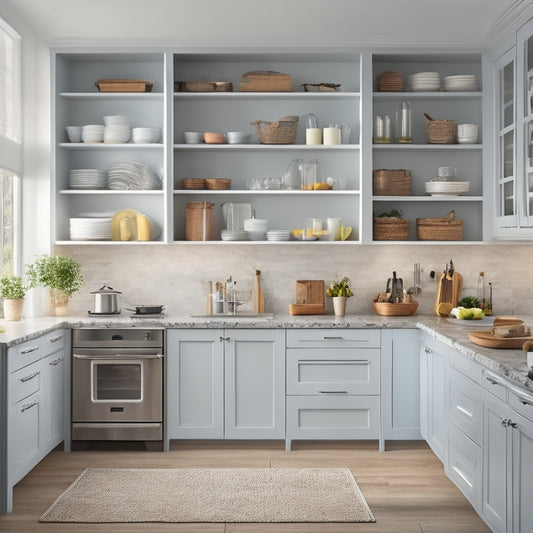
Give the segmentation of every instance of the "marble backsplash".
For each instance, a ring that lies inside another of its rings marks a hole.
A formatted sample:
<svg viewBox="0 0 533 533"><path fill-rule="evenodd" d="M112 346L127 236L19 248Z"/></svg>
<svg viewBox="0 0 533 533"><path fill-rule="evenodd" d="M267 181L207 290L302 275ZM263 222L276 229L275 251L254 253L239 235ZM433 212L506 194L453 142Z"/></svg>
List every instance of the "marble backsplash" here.
<svg viewBox="0 0 533 533"><path fill-rule="evenodd" d="M496 314L533 315L533 244L447 245L386 244L349 246L329 244L266 245L210 244L194 244L117 246L80 246L58 247L55 253L74 256L82 263L85 285L73 298L71 308L73 313L86 313L91 307L91 291L107 285L122 292L120 303L122 308L140 304L165 304L169 313L199 314L204 312L209 280L224 281L231 275L237 282L238 297L248 302L239 309L251 311L251 294L255 269L260 270L265 298L265 312L288 315L288 304L295 302L295 280L300 279L324 280L326 284L345 275L351 278L355 296L348 300L347 313L373 314L371 299L381 291L394 270L404 279L404 288L413 285L413 263L420 263L422 292L416 296L420 314L432 314L438 278L451 258L457 270L464 278L462 296L475 295L478 275L481 270L493 287L493 307ZM34 297L31 313L35 316L46 313L46 303ZM331 302L327 299L327 312L332 313ZM435 280L430 277L430 271L435 271Z"/></svg>

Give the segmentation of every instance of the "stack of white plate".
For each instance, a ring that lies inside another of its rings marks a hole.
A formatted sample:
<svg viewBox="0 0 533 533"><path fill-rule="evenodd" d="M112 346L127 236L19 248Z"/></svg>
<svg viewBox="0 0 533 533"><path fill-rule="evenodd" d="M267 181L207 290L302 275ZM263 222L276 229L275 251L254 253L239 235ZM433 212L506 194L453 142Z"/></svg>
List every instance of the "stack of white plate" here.
<svg viewBox="0 0 533 533"><path fill-rule="evenodd" d="M248 232L244 230L228 230L226 229L221 231L221 240L226 241L237 241L248 240Z"/></svg>
<svg viewBox="0 0 533 533"><path fill-rule="evenodd" d="M69 173L69 188L74 189L102 189L106 187L106 176L105 171L101 171L97 169L71 169Z"/></svg>
<svg viewBox="0 0 533 533"><path fill-rule="evenodd" d="M451 76L446 76L443 81L444 81L444 90L449 91L476 91L479 89L477 81L475 75L455 75Z"/></svg>
<svg viewBox="0 0 533 533"><path fill-rule="evenodd" d="M265 240L268 224L268 220L262 219L248 218L250 219L244 219L244 228L248 233L249 239L254 241L261 240Z"/></svg>
<svg viewBox="0 0 533 533"><path fill-rule="evenodd" d="M290 238L290 230L271 230L267 231L266 236L268 241L288 241Z"/></svg>
<svg viewBox="0 0 533 533"><path fill-rule="evenodd" d="M132 139L134 143L138 144L153 143L157 143L160 138L161 134L160 128L152 127L137 127L132 130Z"/></svg>
<svg viewBox="0 0 533 533"><path fill-rule="evenodd" d="M112 218L103 217L101 218L70 218L70 240L111 240L111 234Z"/></svg>
<svg viewBox="0 0 533 533"><path fill-rule="evenodd" d="M408 83L410 90L415 91L438 91L440 88L440 78L438 72L422 72L415 74L408 76Z"/></svg>
<svg viewBox="0 0 533 533"><path fill-rule="evenodd" d="M107 172L107 180L109 189L118 190L150 190L161 189L162 186L161 181L157 174L150 168L138 161L130 160L120 160L112 163Z"/></svg>
<svg viewBox="0 0 533 533"><path fill-rule="evenodd" d="M468 181L464 182L454 181L431 181L425 183L425 192L433 196L453 196L468 192L470 183Z"/></svg>
<svg viewBox="0 0 533 533"><path fill-rule="evenodd" d="M103 142L104 138L104 125L86 125L82 127L82 141L85 143L99 143Z"/></svg>

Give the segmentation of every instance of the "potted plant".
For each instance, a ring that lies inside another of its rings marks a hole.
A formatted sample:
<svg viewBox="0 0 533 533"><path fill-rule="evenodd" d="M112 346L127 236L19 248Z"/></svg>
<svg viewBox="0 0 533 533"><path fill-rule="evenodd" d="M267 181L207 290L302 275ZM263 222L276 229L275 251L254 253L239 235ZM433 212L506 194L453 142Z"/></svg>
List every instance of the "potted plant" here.
<svg viewBox="0 0 533 533"><path fill-rule="evenodd" d="M68 311L68 303L73 294L80 289L83 284L84 280L81 270L81 264L74 258L67 256L53 256L43 255L34 262L26 267L26 274L30 282L32 287L41 286L50 288L50 313L56 315L66 315Z"/></svg>
<svg viewBox="0 0 533 533"><path fill-rule="evenodd" d="M5 319L11 321L16 321L21 320L25 294L28 288L24 285L22 277L17 276L3 276L0 280L0 296L4 299L3 303L4 315Z"/></svg>
<svg viewBox="0 0 533 533"><path fill-rule="evenodd" d="M350 281L346 276L340 281L332 282L326 291L327 296L332 298L334 308L335 316L344 317L345 313L347 298L353 296L353 292L350 287Z"/></svg>

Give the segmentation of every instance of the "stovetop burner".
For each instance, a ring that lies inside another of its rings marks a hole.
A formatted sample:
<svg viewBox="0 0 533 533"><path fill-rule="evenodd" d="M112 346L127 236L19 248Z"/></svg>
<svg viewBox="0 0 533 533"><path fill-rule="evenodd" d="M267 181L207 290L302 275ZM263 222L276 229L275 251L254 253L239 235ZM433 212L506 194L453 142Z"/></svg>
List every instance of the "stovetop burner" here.
<svg viewBox="0 0 533 533"><path fill-rule="evenodd" d="M93 312L89 310L88 313L89 316L94 317L106 317L117 316L121 314L121 311L120 311L113 313L103 313Z"/></svg>

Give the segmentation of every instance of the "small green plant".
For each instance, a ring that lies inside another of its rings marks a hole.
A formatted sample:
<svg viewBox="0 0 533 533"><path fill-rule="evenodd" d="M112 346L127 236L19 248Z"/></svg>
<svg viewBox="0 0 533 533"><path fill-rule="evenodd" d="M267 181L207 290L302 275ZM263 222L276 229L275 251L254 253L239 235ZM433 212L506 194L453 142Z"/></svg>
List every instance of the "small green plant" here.
<svg viewBox="0 0 533 533"><path fill-rule="evenodd" d="M0 296L5 299L20 299L24 297L29 287L25 286L22 278L18 276L5 276L0 279Z"/></svg>
<svg viewBox="0 0 533 533"><path fill-rule="evenodd" d="M479 302L476 297L472 296L464 296L458 303L458 307L461 307L469 309L474 308L478 308L480 307Z"/></svg>
<svg viewBox="0 0 533 533"><path fill-rule="evenodd" d="M327 296L332 297L349 297L353 296L353 292L349 285L350 281L346 276L339 282L333 282L329 287L326 292Z"/></svg>
<svg viewBox="0 0 533 533"><path fill-rule="evenodd" d="M81 264L74 258L67 256L53 256L43 255L37 259L33 264L26 265L26 275L32 287L42 286L58 290L70 297L75 292L79 290L84 283L84 279L81 270Z"/></svg>
<svg viewBox="0 0 533 533"><path fill-rule="evenodd" d="M403 213L401 210L393 209L391 211L382 213L376 218L399 218L399 219L403 218Z"/></svg>

